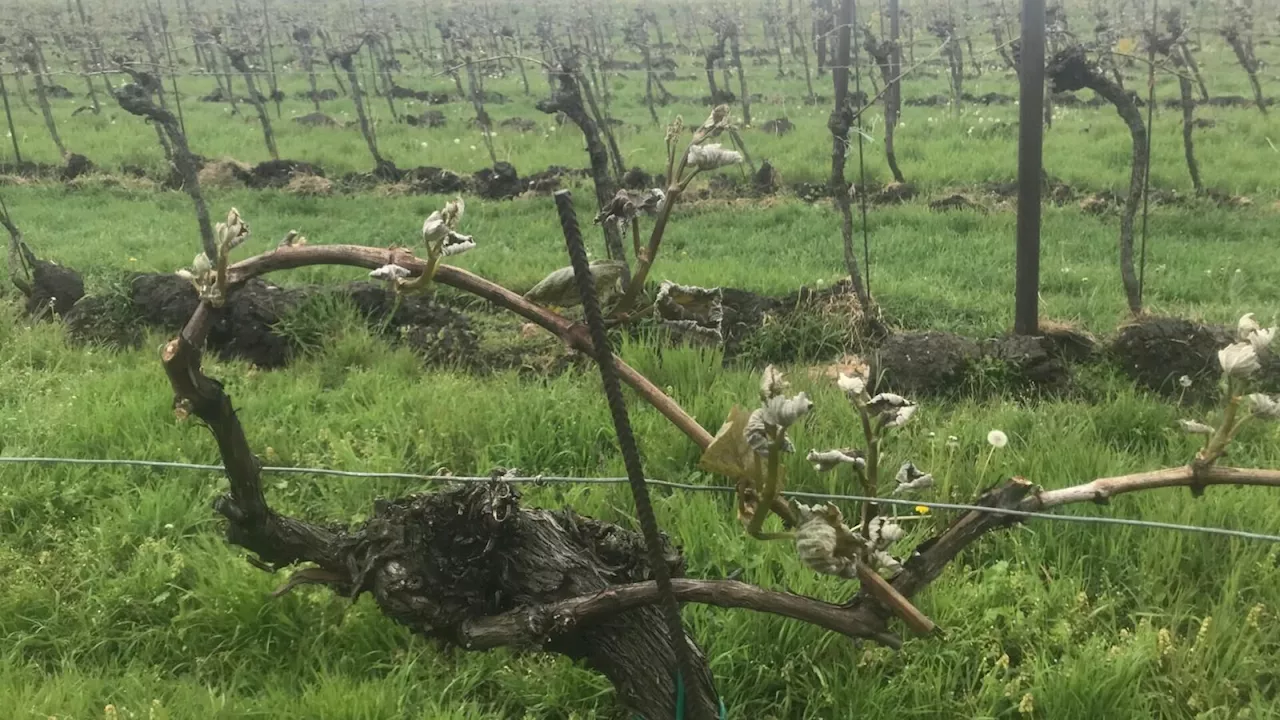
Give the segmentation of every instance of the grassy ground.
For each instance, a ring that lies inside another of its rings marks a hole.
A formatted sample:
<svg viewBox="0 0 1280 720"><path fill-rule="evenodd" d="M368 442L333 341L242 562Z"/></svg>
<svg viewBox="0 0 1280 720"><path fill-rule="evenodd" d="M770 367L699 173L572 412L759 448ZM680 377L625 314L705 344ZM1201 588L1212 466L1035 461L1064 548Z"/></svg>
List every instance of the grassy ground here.
<svg viewBox="0 0 1280 720"><path fill-rule="evenodd" d="M546 657L446 652L408 636L364 600L352 605L305 587L279 601L266 598L278 581L251 567L223 542L209 503L225 484L219 477L132 469L0 466L0 715L17 718L99 718L108 702L129 718L616 718L608 684L582 668ZM946 639L909 640L901 653L856 645L790 621L691 606L684 615L706 651L732 718L954 717L1139 718L1263 718L1280 716L1280 550L1263 544L1135 529L1039 523L977 543L919 601L947 633ZM409 352L390 349L348 314L329 316L323 347L279 373L211 361L209 373L227 382L254 446L272 464L380 470L483 472L496 465L547 473L616 475L622 472L595 375L573 371L551 377L425 371ZM1196 412L1139 392L1101 368L1081 377L1092 400L1004 398L929 403L889 449L891 463L910 459L940 479L933 499L968 500L996 479L1019 473L1047 487L1186 462L1195 443L1174 430L1175 420ZM58 325L28 323L7 286L0 304L0 454L216 461L207 432L174 422L153 335L135 352L70 346ZM1228 323L1249 309L1275 322L1275 185L1267 142L1280 128L1253 110L1201 111L1220 124L1199 134L1207 183L1261 198L1252 208L1160 207L1152 215L1147 291L1152 310ZM873 288L892 319L910 328L944 328L981 336L1006 331L1011 314L1013 213L934 213L920 202L870 212ZM784 200L700 202L679 209L655 275L686 283L736 286L775 294L842 276L837 218L827 205ZM91 182L75 189L41 185L3 188L7 204L40 254L85 271L91 292L104 292L126 270L168 271L189 263L197 242L186 196ZM413 244L422 219L442 198L365 195L315 199L270 192L214 191L209 196L216 215L235 204L256 231L243 253L262 251L294 227L318 243ZM1043 313L1105 334L1125 317L1115 263L1115 220L1066 207L1045 209ZM726 498L662 494L657 500L660 523L684 545L694 577L722 577L740 568L748 581L839 599L849 587L799 568L789 547L746 539ZM1012 136L982 129L1015 117L1012 105L951 117L945 108L909 109L899 154L908 176L931 188L1013 177ZM469 204L464 229L481 243L458 263L521 291L566 262L549 198ZM621 354L710 427L756 394L756 368L722 366L716 354L630 343ZM1046 161L1052 173L1089 188L1120 187L1127 176L1128 138L1113 112L1064 111L1047 137ZM1280 532L1274 493L1222 489L1197 500L1182 492L1157 493L1069 511ZM789 114L799 130L783 138L747 135L756 156L773 158L788 180L821 179L826 161L825 109L804 108L794 79L778 84L760 67L758 118ZM268 498L280 511L356 523L376 499L424 490L417 482L273 477ZM158 162L152 133L124 114L70 117L68 100L56 110L72 148L105 165ZM470 171L487 163L477 132L457 130L469 109L446 105L452 127L429 132L382 124L383 146L399 165L434 164ZM704 483L692 446L650 409L635 405L633 419L650 476ZM796 366L791 379L819 405L794 438L800 450L856 443L853 419L833 388ZM343 172L369 166L359 136L349 131L307 131L281 122L282 153ZM224 118L222 105L187 104L196 151L261 161L257 127ZM547 135L499 135L498 142L521 170L581 162L580 138L541 119ZM625 489L549 487L527 491L530 505L561 506L633 527ZM1185 188L1174 113L1157 115L1155 183ZM1246 431L1231 461L1241 465L1280 466L1280 435L1274 425ZM1213 94L1245 94L1243 77L1220 48L1209 47ZM849 478L818 476L794 456L789 471L796 488L850 492ZM644 124L638 73L619 83L615 115ZM637 164L655 168L660 137L651 129L622 136ZM25 149L37 160L54 161L38 119L20 110ZM311 270L277 278L284 283L329 282L356 276L347 270ZM490 109L496 119L536 113L522 100ZM987 75L971 90L1013 92L1012 80ZM1009 433L1010 445L994 453L984 440L993 427ZM927 80L906 95L942 92L941 80ZM704 109L683 104L663 111L698 119ZM915 541L947 517L913 523ZM673 84L673 93L703 94L696 80ZM509 78L491 86L516 98L518 82ZM882 177L878 151L870 145L869 170ZM192 95L213 85L192 80Z"/></svg>
<svg viewBox="0 0 1280 720"><path fill-rule="evenodd" d="M929 188L1014 179L1017 105L969 105L961 107L905 107L897 137L898 161L908 179ZM775 64L757 65L745 58L751 93L763 96L752 105L753 127L743 131L754 160L769 159L788 182L826 180L830 168L829 115L830 76L814 77L815 92L828 99L817 105L806 105L803 70L796 58L787 58L788 78L778 78ZM1216 125L1196 132L1202 176L1209 187L1274 199L1278 192L1270 167L1279 156L1280 120L1250 108L1228 109L1201 107L1195 115ZM1103 110L1058 108L1045 140L1045 170L1073 185L1095 189L1127 187L1131 144L1127 128L1109 107ZM365 103L374 122L381 152L403 169L428 164L470 173L490 163L469 102L430 106L414 100L396 101L397 115L416 114L432 108L446 114L447 126L433 129L394 123L386 100L370 96ZM517 72L486 80L485 89L505 94L511 102L486 107L495 124L516 116L536 121L539 129L525 134L496 127L495 154L527 175L552 165L585 166L580 133L531 107L549 94L546 75L531 63L528 68L532 96L525 96ZM370 170L373 164L361 134L354 128L305 128L291 121L314 110L311 102L294 97L309 86L293 54L280 50L280 87L289 95L279 109L269 106L281 157L317 163L334 175ZM82 98L52 100L56 122L70 151L82 153L105 169L134 164L163 174L164 160L153 133L103 95L103 114L71 113L86 104ZM217 86L211 77L186 75L181 78L184 118L193 151L212 158L230 156L252 164L269 159L255 112L245 103L233 117L227 104L198 101ZM665 163L662 128L651 124L644 102L644 72L612 71L605 73L611 92L610 115L626 122L617 130L619 145L629 164L655 171ZM1190 189L1182 151L1180 111L1161 107L1154 118L1152 180L1155 187ZM682 114L687 123L699 123L708 111L698 100L708 93L700 59L677 55L679 79L666 83L679 100L658 110L663 124ZM1211 94L1252 97L1246 77L1223 41L1207 33L1199 56ZM24 158L46 163L61 162L38 111L25 110L14 98L16 124ZM903 82L904 101L949 93L945 70L923 39L916 53L920 66ZM965 92L1017 95L1017 78L989 48L978 52L987 71L965 80ZM882 156L883 115L877 108L866 115L866 166L870 181L891 180ZM443 93L455 91L452 80L409 62L397 82L414 89ZM322 104L322 111L343 123L356 120L355 104L346 96ZM1160 102L1178 97L1176 76L1160 73L1156 96ZM788 117L797 128L781 138L758 129L765 121ZM1129 87L1145 93L1145 68L1137 63L1125 70ZM84 82L72 73L53 78L80 94ZM336 86L325 67L319 74L320 88ZM1271 46L1259 44L1257 51L1264 60L1277 53ZM869 96L874 91L869 76L860 80ZM239 76L234 80L239 95L245 92Z"/></svg>

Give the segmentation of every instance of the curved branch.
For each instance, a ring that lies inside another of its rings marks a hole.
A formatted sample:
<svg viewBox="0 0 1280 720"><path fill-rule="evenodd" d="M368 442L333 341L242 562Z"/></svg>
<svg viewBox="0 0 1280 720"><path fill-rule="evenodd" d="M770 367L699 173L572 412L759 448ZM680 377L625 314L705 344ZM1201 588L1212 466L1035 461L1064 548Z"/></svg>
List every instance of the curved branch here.
<svg viewBox="0 0 1280 720"><path fill-rule="evenodd" d="M1181 467L1114 477L1096 479L1088 483L1055 490L1039 492L1023 500L1018 509L1035 511L1081 502L1104 503L1113 496L1139 491L1173 487L1184 487L1199 489L1211 485L1254 486L1280 487L1280 471L1272 470L1223 467L1211 467L1198 476L1190 465Z"/></svg>
<svg viewBox="0 0 1280 720"><path fill-rule="evenodd" d="M499 615L472 619L460 626L458 642L470 650L484 650L503 646L534 647L544 645L551 637L571 631L577 627L603 621L627 610L656 603L660 600L655 582L644 582L610 587L594 594L577 597L551 604L521 608ZM672 579L672 589L678 600L728 608L737 608L789 617L853 638L867 638L894 649L900 649L902 642L897 635L866 623L864 618L846 608L804 596L774 591L732 580L677 579Z"/></svg>
<svg viewBox="0 0 1280 720"><path fill-rule="evenodd" d="M269 272L321 264L333 264L375 269L387 264L394 264L406 268L413 274L420 274L427 264L404 248L382 249L356 245L309 245L282 248L239 262L228 268L229 286L234 287L252 278ZM589 354L593 353L591 341L584 327L529 301L509 290L465 270L442 264L435 272L435 281L478 296L515 313L549 331L575 350ZM645 377L615 356L615 366L622 379L701 448L705 449L711 443L712 435L674 401Z"/></svg>

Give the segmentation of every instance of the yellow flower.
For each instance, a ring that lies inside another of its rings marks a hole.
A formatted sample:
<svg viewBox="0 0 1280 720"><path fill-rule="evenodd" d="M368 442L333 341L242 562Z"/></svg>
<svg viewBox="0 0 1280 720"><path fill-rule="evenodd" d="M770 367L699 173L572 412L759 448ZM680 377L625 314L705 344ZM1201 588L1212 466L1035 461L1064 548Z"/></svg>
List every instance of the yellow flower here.
<svg viewBox="0 0 1280 720"><path fill-rule="evenodd" d="M917 505L914 509L917 514L924 515L929 514L930 508L926 506L921 505Z"/></svg>
<svg viewBox="0 0 1280 720"><path fill-rule="evenodd" d="M137 260L135 257L132 257L128 258L129 262L137 262Z"/></svg>

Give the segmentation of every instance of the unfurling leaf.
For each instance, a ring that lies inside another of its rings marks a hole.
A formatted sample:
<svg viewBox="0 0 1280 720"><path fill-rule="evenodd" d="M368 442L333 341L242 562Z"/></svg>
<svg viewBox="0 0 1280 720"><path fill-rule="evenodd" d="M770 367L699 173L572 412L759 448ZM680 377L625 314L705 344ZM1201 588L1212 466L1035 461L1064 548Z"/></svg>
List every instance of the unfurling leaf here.
<svg viewBox="0 0 1280 720"><path fill-rule="evenodd" d="M886 549L905 536L905 532L900 526L883 516L877 516L870 521L867 528L867 539L872 546L877 549Z"/></svg>
<svg viewBox="0 0 1280 720"><path fill-rule="evenodd" d="M747 444L746 431L749 415L741 406L733 406L727 419L700 458L699 468L705 471L725 476L733 479L750 478L754 462L752 448Z"/></svg>
<svg viewBox="0 0 1280 720"><path fill-rule="evenodd" d="M761 386L761 398L764 403L773 398L784 394L789 387L789 383L786 380L783 373L779 370L774 365L770 364L765 369L762 375Z"/></svg>
<svg viewBox="0 0 1280 720"><path fill-rule="evenodd" d="M842 514L836 506L829 503L824 506L809 506L795 503L799 521L795 535L797 554L804 564L819 573L851 578L856 577L856 558L860 545L856 537L843 522Z"/></svg>
<svg viewBox="0 0 1280 720"><path fill-rule="evenodd" d="M811 450L805 458L812 463L816 472L827 472L843 464L850 464L862 469L866 466L865 453L857 449L845 449L824 451Z"/></svg>
<svg viewBox="0 0 1280 720"><path fill-rule="evenodd" d="M896 477L897 486L893 492L894 496L927 489L933 486L934 482L933 475L921 472L911 461L902 465Z"/></svg>
<svg viewBox="0 0 1280 720"><path fill-rule="evenodd" d="M1258 371L1261 367L1255 346L1249 342L1238 342L1219 350L1218 356L1222 370L1228 376L1240 378L1246 378Z"/></svg>
<svg viewBox="0 0 1280 720"><path fill-rule="evenodd" d="M1215 433L1215 428L1206 424L1193 420L1184 420L1179 420L1179 424L1182 430L1190 434L1196 434L1211 435Z"/></svg>
<svg viewBox="0 0 1280 720"><path fill-rule="evenodd" d="M1280 419L1280 401L1268 395L1259 393L1255 393L1247 396L1249 402L1254 416L1265 419L1273 420Z"/></svg>

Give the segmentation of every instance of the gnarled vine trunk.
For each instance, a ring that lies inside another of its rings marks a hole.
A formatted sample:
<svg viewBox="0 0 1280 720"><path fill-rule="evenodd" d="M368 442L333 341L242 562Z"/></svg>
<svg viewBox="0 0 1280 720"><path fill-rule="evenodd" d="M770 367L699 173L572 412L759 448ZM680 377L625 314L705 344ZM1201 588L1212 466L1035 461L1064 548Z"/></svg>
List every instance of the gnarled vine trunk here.
<svg viewBox="0 0 1280 720"><path fill-rule="evenodd" d="M1134 266L1133 237L1134 221L1145 187L1148 151L1147 130L1137 106L1127 92L1103 74L1098 66L1087 61L1083 48L1074 45L1055 54L1047 70L1052 89L1056 92L1066 92L1087 88L1091 89L1114 105L1130 131L1132 144L1132 156L1129 188L1121 216L1119 242L1121 279L1124 287L1130 312L1137 315L1142 313L1141 290Z"/></svg>

